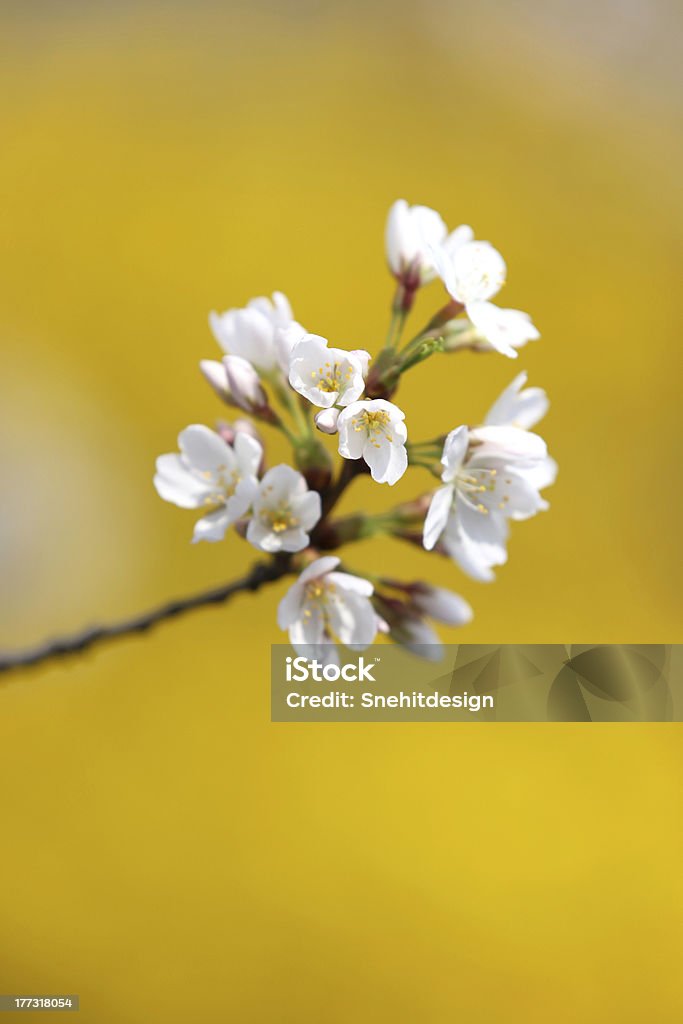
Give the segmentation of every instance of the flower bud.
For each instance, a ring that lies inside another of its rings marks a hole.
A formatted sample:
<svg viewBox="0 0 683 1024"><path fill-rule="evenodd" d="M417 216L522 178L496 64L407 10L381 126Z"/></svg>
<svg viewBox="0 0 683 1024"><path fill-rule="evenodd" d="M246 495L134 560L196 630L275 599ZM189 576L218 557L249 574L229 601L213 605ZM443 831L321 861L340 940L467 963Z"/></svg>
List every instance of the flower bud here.
<svg viewBox="0 0 683 1024"><path fill-rule="evenodd" d="M390 638L396 643L418 656L431 661L440 661L443 656L443 647L433 627L420 616L408 603L393 597L375 592L373 602L376 612L388 626Z"/></svg>
<svg viewBox="0 0 683 1024"><path fill-rule="evenodd" d="M411 585L409 590L412 606L422 613L446 625L453 626L461 626L470 622L473 616L472 610L468 603L460 596L444 588L435 587L425 583L416 583Z"/></svg>
<svg viewBox="0 0 683 1024"><path fill-rule="evenodd" d="M234 402L241 408L248 412L260 412L268 407L268 400L260 382L259 376L253 366L245 359L239 356L230 355L224 358L223 363L227 376L228 386Z"/></svg>
<svg viewBox="0 0 683 1024"><path fill-rule="evenodd" d="M220 399L228 404L233 405L235 404L230 391L226 369L222 362L211 360L201 360L199 365L201 372L205 379Z"/></svg>
<svg viewBox="0 0 683 1024"><path fill-rule="evenodd" d="M333 434L337 433L337 422L339 415L339 410L335 408L330 408L319 411L314 417L316 426L320 431L326 434Z"/></svg>
<svg viewBox="0 0 683 1024"><path fill-rule="evenodd" d="M444 649L433 627L423 619L410 617L405 619L391 629L390 635L394 641L419 657L432 661L439 662L443 657Z"/></svg>

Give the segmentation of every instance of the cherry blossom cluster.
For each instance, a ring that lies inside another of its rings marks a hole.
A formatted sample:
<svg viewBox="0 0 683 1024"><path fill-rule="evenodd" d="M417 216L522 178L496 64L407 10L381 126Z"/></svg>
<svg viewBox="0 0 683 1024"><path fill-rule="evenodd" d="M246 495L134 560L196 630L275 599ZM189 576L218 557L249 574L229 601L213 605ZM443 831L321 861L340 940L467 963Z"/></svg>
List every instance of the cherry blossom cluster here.
<svg viewBox="0 0 683 1024"><path fill-rule="evenodd" d="M528 314L492 303L506 280L506 265L500 253L465 224L450 233L437 211L398 200L390 209L386 229L386 257L396 285L388 338L374 359L366 350L336 348L298 323L284 294L252 299L245 307L210 313L209 324L224 357L200 361L201 372L221 401L245 414L230 423L188 426L178 437L179 452L158 457L154 484L163 500L203 513L194 526L193 541L222 541L231 525L251 545L282 560L297 579L279 604L278 623L296 649L327 664L338 659L337 643L362 651L381 633L425 657L441 657L438 637L428 619L457 627L473 617L469 605L458 594L421 582L404 582L364 572L353 573L330 551L354 541L386 533L451 558L468 576L484 582L494 579L494 568L506 563L509 522L529 518L549 506L539 492L554 482L557 468L540 436L531 431L549 409L544 390L526 386L526 373L519 373L478 424L457 425L440 437L409 443L405 414L393 400L406 372L429 357L461 351L496 352L510 358L539 335ZM335 505L356 474L368 473L377 484L394 485L413 466L440 478L438 487L383 514L334 515ZM406 343L401 338L418 290L438 278L448 298L424 328ZM282 431L292 446L293 463L268 466L260 426ZM333 445L341 461L335 466Z"/></svg>

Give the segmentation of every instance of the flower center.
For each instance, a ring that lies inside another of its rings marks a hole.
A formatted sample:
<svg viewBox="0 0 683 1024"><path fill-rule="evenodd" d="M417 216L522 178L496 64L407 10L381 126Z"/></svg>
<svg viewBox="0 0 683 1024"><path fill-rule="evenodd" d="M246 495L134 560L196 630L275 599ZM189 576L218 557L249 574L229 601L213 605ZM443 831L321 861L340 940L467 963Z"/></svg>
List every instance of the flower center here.
<svg viewBox="0 0 683 1024"><path fill-rule="evenodd" d="M461 493L475 508L479 512L484 515L489 514L489 509L482 499L484 495L491 495L495 491L497 483L497 469L476 469L466 468L459 473L457 478L458 488Z"/></svg>
<svg viewBox="0 0 683 1024"><path fill-rule="evenodd" d="M299 525L299 519L293 515L290 507L284 503L270 509L264 509L261 513L262 521L268 524L274 533L278 534L295 527Z"/></svg>
<svg viewBox="0 0 683 1024"><path fill-rule="evenodd" d="M324 605L328 600L330 594L334 592L334 585L330 583L323 583L319 578L308 583L305 588L307 600L317 604Z"/></svg>
<svg viewBox="0 0 683 1024"><path fill-rule="evenodd" d="M342 392L349 383L353 374L352 368L348 365L345 370L342 364L338 363L325 362L324 366L319 367L317 372L312 370L311 377L316 383L317 388L324 393L335 393Z"/></svg>
<svg viewBox="0 0 683 1024"><path fill-rule="evenodd" d="M501 479L496 469L465 467L457 476L457 486L460 493L480 514L487 515L495 509L505 512L510 500L510 494L502 492L504 488L512 484L512 480L508 478Z"/></svg>
<svg viewBox="0 0 683 1024"><path fill-rule="evenodd" d="M386 428L390 425L390 418L389 413L384 410L370 411L365 410L355 419L354 428L356 432L366 431L369 439L375 448L379 448L380 444L378 438L384 436L390 444L393 440L391 434L388 433Z"/></svg>
<svg viewBox="0 0 683 1024"><path fill-rule="evenodd" d="M322 619L323 636L327 638L327 642L338 643L339 639L332 625L331 615L333 604L335 600L335 587L333 583L316 579L306 584L304 605L302 614L305 621L312 619L314 608L318 608Z"/></svg>
<svg viewBox="0 0 683 1024"><path fill-rule="evenodd" d="M242 477L238 469L231 472L224 465L211 472L211 470L201 471L199 475L212 484L215 488L214 492L203 500L205 505L226 504L228 499L233 496Z"/></svg>

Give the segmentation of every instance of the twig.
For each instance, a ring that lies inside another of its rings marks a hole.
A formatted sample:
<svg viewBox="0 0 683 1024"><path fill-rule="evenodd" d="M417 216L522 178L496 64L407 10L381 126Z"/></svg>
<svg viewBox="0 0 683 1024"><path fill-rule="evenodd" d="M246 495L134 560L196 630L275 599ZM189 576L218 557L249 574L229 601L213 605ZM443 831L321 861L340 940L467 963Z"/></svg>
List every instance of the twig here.
<svg viewBox="0 0 683 1024"><path fill-rule="evenodd" d="M138 616L110 624L94 625L70 636L58 637L28 649L0 653L0 673L25 668L48 661L80 653L99 643L133 634L146 632L158 624L204 606L223 603L239 592L246 591L256 592L262 586L292 572L289 556L275 556L271 561L256 563L246 575L229 583L183 598L173 600Z"/></svg>

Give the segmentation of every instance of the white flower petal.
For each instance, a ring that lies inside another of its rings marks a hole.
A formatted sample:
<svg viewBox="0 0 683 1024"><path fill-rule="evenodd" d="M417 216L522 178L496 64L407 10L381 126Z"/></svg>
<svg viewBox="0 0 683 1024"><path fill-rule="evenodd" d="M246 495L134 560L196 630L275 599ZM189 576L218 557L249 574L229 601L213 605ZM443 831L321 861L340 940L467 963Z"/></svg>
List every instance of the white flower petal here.
<svg viewBox="0 0 683 1024"><path fill-rule="evenodd" d="M298 524L302 530L307 532L313 528L319 520L321 516L321 498L319 493L315 491L308 491L302 495L295 495L291 503L292 510L298 520Z"/></svg>
<svg viewBox="0 0 683 1024"><path fill-rule="evenodd" d="M534 486L540 490L553 484L556 480L558 472L558 463L550 456L548 456L536 466L526 470L527 477L533 482Z"/></svg>
<svg viewBox="0 0 683 1024"><path fill-rule="evenodd" d="M487 300L493 297L504 284L506 276L506 265L500 253L488 242L473 241L458 246L452 257L454 288L454 296L457 300L466 304Z"/></svg>
<svg viewBox="0 0 683 1024"><path fill-rule="evenodd" d="M213 472L226 469L233 469L235 460L232 450L221 437L204 425L195 424L188 427L180 433L178 440L179 448L187 458L193 469L203 472Z"/></svg>
<svg viewBox="0 0 683 1024"><path fill-rule="evenodd" d="M280 629L285 630L298 620L301 614L304 597L304 589L300 577L288 590L281 600L278 606L277 619L278 625Z"/></svg>
<svg viewBox="0 0 683 1024"><path fill-rule="evenodd" d="M470 225L461 225L450 233L444 242L442 248L445 253L452 258L458 248L465 244L474 240L474 232Z"/></svg>
<svg viewBox="0 0 683 1024"><path fill-rule="evenodd" d="M267 471L261 481L260 488L260 495L263 500L267 500L269 504L276 504L294 494L304 493L307 489L305 480L299 472L286 464L279 464Z"/></svg>
<svg viewBox="0 0 683 1024"><path fill-rule="evenodd" d="M279 543L275 546L265 547L264 550L275 551L283 551L293 553L303 550L309 545L309 539L308 535L303 529L297 528L292 528L278 535L271 535L277 538Z"/></svg>
<svg viewBox="0 0 683 1024"><path fill-rule="evenodd" d="M451 483L435 491L425 520L423 530L423 543L426 550L432 550L445 529L447 525L454 496L454 488Z"/></svg>
<svg viewBox="0 0 683 1024"><path fill-rule="evenodd" d="M516 377L508 387L504 390L486 415L485 425L507 425L529 430L539 422L545 415L549 407L549 401L545 392L542 388L535 387L525 388L528 375L524 372Z"/></svg>
<svg viewBox="0 0 683 1024"><path fill-rule="evenodd" d="M374 641L377 631L376 615L368 598L358 593L349 590L340 592L329 602L329 614L332 631L339 638L342 643L355 649L362 650L368 646Z"/></svg>
<svg viewBox="0 0 683 1024"><path fill-rule="evenodd" d="M363 449L363 458L370 468L372 479L379 483L386 483L392 486L401 478L407 469L408 462L407 449L401 444L395 444L387 441L379 442L368 439Z"/></svg>
<svg viewBox="0 0 683 1024"><path fill-rule="evenodd" d="M247 529L246 537L247 541L257 548L271 552L280 551L280 544L278 539L278 535L274 534L263 521L255 515L249 522Z"/></svg>
<svg viewBox="0 0 683 1024"><path fill-rule="evenodd" d="M538 339L540 335L527 314L517 310L501 308L490 302L469 302L466 307L467 313L478 335L497 351L512 359L517 357L517 350L529 341Z"/></svg>
<svg viewBox="0 0 683 1024"><path fill-rule="evenodd" d="M231 523L230 516L225 508L220 508L206 515L198 520L195 525L193 535L193 544L200 541L217 542L223 540L227 529Z"/></svg>
<svg viewBox="0 0 683 1024"><path fill-rule="evenodd" d="M470 463L480 465L489 457L497 457L506 462L521 460L539 461L547 456L547 447L543 439L537 434L511 426L481 426L470 431L470 441L475 445Z"/></svg>
<svg viewBox="0 0 683 1024"><path fill-rule="evenodd" d="M339 441L338 446L339 454L348 459L358 459L362 457L366 439L366 434L354 421L363 411L363 403L358 402L345 408L339 415L337 423Z"/></svg>
<svg viewBox="0 0 683 1024"><path fill-rule="evenodd" d="M443 544L451 558L458 563L462 570L473 578L486 583L494 579L493 567L504 564L508 558L505 545L507 537L507 526L503 517L493 513L485 514L479 513L458 499L455 513L450 516L442 540Z"/></svg>
<svg viewBox="0 0 683 1024"><path fill-rule="evenodd" d="M329 582L342 589L348 591L352 591L366 597L372 596L374 589L373 585L370 581L354 575L343 572L330 571L328 577Z"/></svg>
<svg viewBox="0 0 683 1024"><path fill-rule="evenodd" d="M459 471L466 454L469 442L469 432L467 426L461 426L448 433L445 442L441 462L444 467L441 477L444 482L451 482Z"/></svg>
<svg viewBox="0 0 683 1024"><path fill-rule="evenodd" d="M197 478L185 464L180 456L176 454L166 454L159 457L156 462L157 473L154 478L154 484L160 496L165 500L183 508L196 508L202 506L212 491L211 487Z"/></svg>
<svg viewBox="0 0 683 1024"><path fill-rule="evenodd" d="M340 558L335 556L324 556L317 559L306 567L299 576L299 582L303 584L331 573L340 563Z"/></svg>
<svg viewBox="0 0 683 1024"><path fill-rule="evenodd" d="M263 455L263 449L261 444L254 438L243 432L237 432L233 446L237 464L242 475L256 477L260 466Z"/></svg>
<svg viewBox="0 0 683 1024"><path fill-rule="evenodd" d="M246 515L247 512L258 494L258 482L254 476L240 480L235 489L234 493L227 499L226 508L232 523Z"/></svg>
<svg viewBox="0 0 683 1024"><path fill-rule="evenodd" d="M304 601L304 610L309 614L299 616L289 627L290 641L297 651L302 647L314 647L323 643L325 638L323 617L319 606ZM308 651L302 651L310 660L314 660L315 654Z"/></svg>

